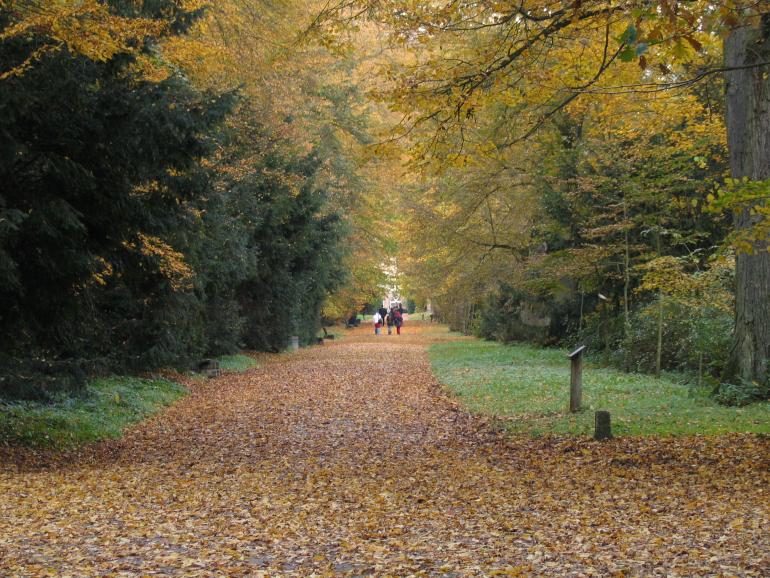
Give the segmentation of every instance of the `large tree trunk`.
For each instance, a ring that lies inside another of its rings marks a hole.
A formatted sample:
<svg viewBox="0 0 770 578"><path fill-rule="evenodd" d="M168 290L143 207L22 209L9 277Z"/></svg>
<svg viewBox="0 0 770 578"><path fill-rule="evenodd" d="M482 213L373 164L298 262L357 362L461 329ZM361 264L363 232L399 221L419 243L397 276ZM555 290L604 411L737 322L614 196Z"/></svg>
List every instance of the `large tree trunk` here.
<svg viewBox="0 0 770 578"><path fill-rule="evenodd" d="M726 39L724 47L726 67L736 69L726 73L727 88L726 92L728 141L732 176L737 179L745 177L757 181L770 180L770 67L753 65L770 61L770 15L764 15L761 25L737 29ZM756 240L752 254L741 253L736 258L736 320L733 350L726 378L763 382L767 379L768 361L770 354L770 256L767 239ZM748 207L735 215L735 227L740 231L750 228L755 220Z"/></svg>

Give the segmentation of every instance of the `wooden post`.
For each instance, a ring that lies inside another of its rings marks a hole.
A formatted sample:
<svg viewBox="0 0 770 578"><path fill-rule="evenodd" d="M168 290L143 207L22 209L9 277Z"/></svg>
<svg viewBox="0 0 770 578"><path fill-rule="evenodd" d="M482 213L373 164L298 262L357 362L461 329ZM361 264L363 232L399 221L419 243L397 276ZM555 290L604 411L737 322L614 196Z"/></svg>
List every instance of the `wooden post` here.
<svg viewBox="0 0 770 578"><path fill-rule="evenodd" d="M595 412L595 428L594 439L599 441L608 439L612 439L610 413L604 410Z"/></svg>
<svg viewBox="0 0 770 578"><path fill-rule="evenodd" d="M569 355L571 362L570 395L570 412L577 412L581 410L582 394L582 361L583 353L587 346L581 346Z"/></svg>

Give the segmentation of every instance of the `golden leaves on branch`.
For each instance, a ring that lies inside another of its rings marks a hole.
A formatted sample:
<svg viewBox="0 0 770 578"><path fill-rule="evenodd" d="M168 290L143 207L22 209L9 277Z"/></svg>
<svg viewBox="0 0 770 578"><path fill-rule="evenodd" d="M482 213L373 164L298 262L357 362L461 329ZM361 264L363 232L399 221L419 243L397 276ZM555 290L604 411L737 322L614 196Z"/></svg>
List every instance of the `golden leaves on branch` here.
<svg viewBox="0 0 770 578"><path fill-rule="evenodd" d="M222 45L217 43L202 35L193 36L172 36L163 41L162 47L163 57L178 66L194 79L198 83L205 87L214 86L225 89L233 89L233 84L237 86L239 79L233 77L230 73L237 64L233 54Z"/></svg>
<svg viewBox="0 0 770 578"><path fill-rule="evenodd" d="M165 21L143 18L127 18L111 14L107 4L93 0L68 0L57 2L40 2L29 0L10 0L2 6L15 16L15 22L0 34L0 41L24 37L30 33L48 38L48 43L34 51L22 63L0 73L0 80L22 74L37 60L45 54L66 49L75 54L80 54L95 61L107 61L119 52L139 52L146 38L161 35L168 26Z"/></svg>
<svg viewBox="0 0 770 578"><path fill-rule="evenodd" d="M669 256L657 257L637 267L643 274L637 292L657 292L673 297L678 301L690 307L697 308L707 303L711 307L730 313L734 310L734 295L728 288L732 285L729 281L735 274L735 255L728 254L715 257L709 264L708 268L702 271L691 272L687 270L688 263L686 259Z"/></svg>
<svg viewBox="0 0 770 578"><path fill-rule="evenodd" d="M185 260L184 254L174 249L167 243L158 237L139 233L137 242L128 242L123 244L127 248L139 252L145 257L155 260L161 274L168 280L175 291L187 290L192 288L192 283L195 273Z"/></svg>

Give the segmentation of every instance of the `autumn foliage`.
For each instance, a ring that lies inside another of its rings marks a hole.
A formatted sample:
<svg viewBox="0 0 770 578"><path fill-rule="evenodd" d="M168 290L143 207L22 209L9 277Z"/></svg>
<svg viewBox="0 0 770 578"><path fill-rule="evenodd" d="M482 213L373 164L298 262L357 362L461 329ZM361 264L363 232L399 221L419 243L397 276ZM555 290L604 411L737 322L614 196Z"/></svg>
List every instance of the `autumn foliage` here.
<svg viewBox="0 0 770 578"><path fill-rule="evenodd" d="M703 394L678 400L740 406L770 397L770 210L770 7L757 0L443 0L0 0L0 411L2 436L34 442L57 412L37 411L35 423L23 422L30 409L57 407L75 421L93 376L176 371L161 403L179 402L113 440L56 452L0 442L0 576L365 576L766 576L770 570L770 445L763 435L620 437L604 444L577 437L507 435L497 420L469 413L434 377L425 349L434 341L471 339L407 319L402 336L373 336L368 326L289 355L281 352L293 336L303 345L316 344L321 327L381 300L384 288L399 282L403 296L462 333L503 341L588 345L592 363L612 363L626 372L676 370ZM259 351L259 367L209 380L189 375L196 362L241 350ZM110 433L156 408L121 396L117 385L91 406L90 421L105 407L120 416ZM518 369L509 357L482 368L504 376ZM150 377L116 381L119 387L154 387ZM630 390L613 392L624 404L642 401ZM490 383L462 382L477 398ZM492 384L501 395L518 394L502 380ZM719 407L722 416L744 409Z"/></svg>
<svg viewBox="0 0 770 578"><path fill-rule="evenodd" d="M387 3L356 0L328 3L315 29L327 41L345 47L350 29L380 26L391 53L380 61L381 80L370 94L390 107L397 119L389 132L421 179L404 197L409 219L403 233L412 290L434 303L440 315L455 328L493 338L586 343L626 369L660 370L666 367L710 373L715 381L769 394L766 359L770 358L770 316L767 301L770 258L767 249L767 163L769 34L766 2L570 1ZM733 262L736 276L713 286L720 304L735 282L732 310L671 296L668 302L642 281L648 264L668 257L678 260L678 272L666 284L677 285L680 272L696 283ZM720 342L732 316L732 337ZM688 360L676 357L682 350L694 350ZM650 328L645 321L656 311L658 321ZM698 327L679 331L692 318Z"/></svg>

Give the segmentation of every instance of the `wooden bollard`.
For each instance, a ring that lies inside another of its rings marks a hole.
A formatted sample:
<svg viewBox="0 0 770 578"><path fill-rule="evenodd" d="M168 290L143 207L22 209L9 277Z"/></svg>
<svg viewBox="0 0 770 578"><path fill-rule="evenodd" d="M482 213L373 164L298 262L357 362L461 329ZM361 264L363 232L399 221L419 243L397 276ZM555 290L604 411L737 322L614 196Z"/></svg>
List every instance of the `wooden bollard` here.
<svg viewBox="0 0 770 578"><path fill-rule="evenodd" d="M577 412L581 410L582 394L582 361L583 353L587 346L581 346L569 355L571 362L570 393L570 412Z"/></svg>
<svg viewBox="0 0 770 578"><path fill-rule="evenodd" d="M611 431L611 420L609 411L600 410L595 412L595 428L594 439L599 441L613 438Z"/></svg>

